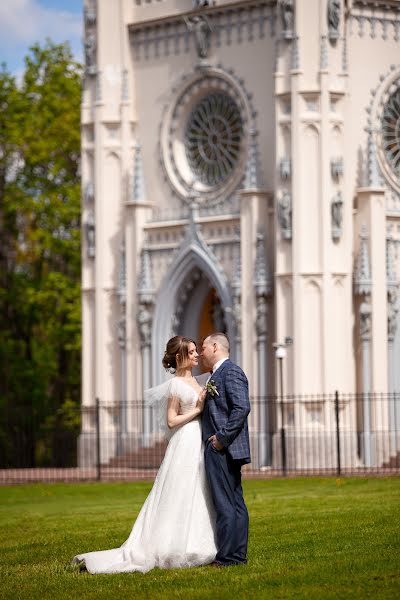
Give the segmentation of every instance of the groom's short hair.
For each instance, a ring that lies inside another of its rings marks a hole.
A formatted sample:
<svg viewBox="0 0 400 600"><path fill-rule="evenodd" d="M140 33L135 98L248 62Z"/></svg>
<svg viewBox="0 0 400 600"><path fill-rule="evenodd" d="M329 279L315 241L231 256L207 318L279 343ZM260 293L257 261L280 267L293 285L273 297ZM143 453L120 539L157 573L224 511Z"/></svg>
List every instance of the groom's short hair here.
<svg viewBox="0 0 400 600"><path fill-rule="evenodd" d="M228 355L230 351L230 344L228 338L225 333L217 332L209 335L208 338L212 343L217 343Z"/></svg>

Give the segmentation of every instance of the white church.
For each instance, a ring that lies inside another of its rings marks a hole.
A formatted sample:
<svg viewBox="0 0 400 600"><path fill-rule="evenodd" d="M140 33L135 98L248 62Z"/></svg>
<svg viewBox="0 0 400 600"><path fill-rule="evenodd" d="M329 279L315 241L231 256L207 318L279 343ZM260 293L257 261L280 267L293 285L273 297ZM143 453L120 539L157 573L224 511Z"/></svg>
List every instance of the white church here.
<svg viewBox="0 0 400 600"><path fill-rule="evenodd" d="M165 380L161 360L167 339L179 333L199 341L212 331L226 331L231 343L233 359L246 371L254 404L250 421L254 468L279 466L280 454L275 450L281 428L287 432L289 464L304 463L300 444L295 452L289 448L306 433L332 435L334 415L333 393L339 391L345 466L379 466L400 451L399 433L384 443L384 432L400 430L400 0L85 0L85 70L82 100L82 278L83 362L81 464L94 464L93 435L95 398L102 403L101 431L113 441L102 448L103 463L122 452L155 444L159 438L154 416L142 402L143 390ZM314 465L330 468L335 453L323 455L315 448ZM380 402L369 402L370 394L382 394ZM361 432L361 450L356 440L355 431ZM355 409L351 398L360 397Z"/></svg>

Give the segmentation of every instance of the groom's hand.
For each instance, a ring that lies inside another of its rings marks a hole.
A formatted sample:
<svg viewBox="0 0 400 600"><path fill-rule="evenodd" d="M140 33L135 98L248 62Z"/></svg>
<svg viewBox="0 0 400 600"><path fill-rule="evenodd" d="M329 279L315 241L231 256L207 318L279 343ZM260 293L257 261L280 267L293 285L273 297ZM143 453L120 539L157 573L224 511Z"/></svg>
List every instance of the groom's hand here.
<svg viewBox="0 0 400 600"><path fill-rule="evenodd" d="M224 447L218 440L215 434L209 438L208 439L213 447L215 449L218 451L222 450Z"/></svg>

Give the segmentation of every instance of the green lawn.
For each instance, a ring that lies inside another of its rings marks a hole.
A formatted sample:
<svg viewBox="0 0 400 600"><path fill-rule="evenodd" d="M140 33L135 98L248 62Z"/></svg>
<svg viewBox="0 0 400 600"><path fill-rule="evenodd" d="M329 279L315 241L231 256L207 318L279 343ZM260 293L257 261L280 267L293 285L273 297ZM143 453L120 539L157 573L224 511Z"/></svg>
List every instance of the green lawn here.
<svg viewBox="0 0 400 600"><path fill-rule="evenodd" d="M78 552L115 547L121 544L129 534L132 523L152 485L147 483L97 484L40 484L0 488L0 599L93 599L208 598L216 600L247 598L299 598L316 599L345 598L400 598L400 478L351 478L347 479L321 478L297 479L262 481L246 481L244 485L251 522L248 566L222 569L200 568L188 570L154 570L147 574L95 575L75 572L69 565L71 557Z"/></svg>

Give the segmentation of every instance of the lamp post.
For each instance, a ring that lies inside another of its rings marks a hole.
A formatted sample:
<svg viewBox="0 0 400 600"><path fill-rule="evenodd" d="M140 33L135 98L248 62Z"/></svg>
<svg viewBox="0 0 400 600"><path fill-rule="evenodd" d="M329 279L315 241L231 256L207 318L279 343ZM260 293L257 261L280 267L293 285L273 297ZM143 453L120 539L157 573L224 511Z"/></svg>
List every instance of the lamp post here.
<svg viewBox="0 0 400 600"><path fill-rule="evenodd" d="M286 348L293 343L293 339L290 337L286 337L284 343L272 343L275 350L275 356L278 361L279 368L280 396L281 427L280 429L281 447L282 472L286 476L287 472L286 445L284 421L284 400L283 377L283 360L286 356Z"/></svg>

